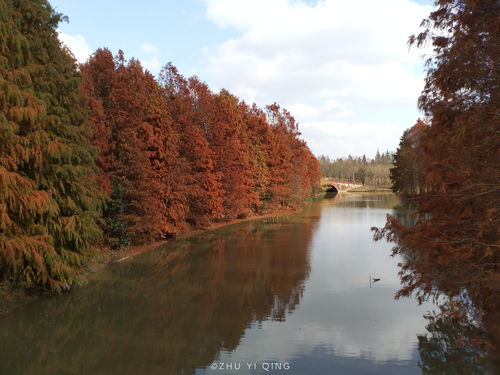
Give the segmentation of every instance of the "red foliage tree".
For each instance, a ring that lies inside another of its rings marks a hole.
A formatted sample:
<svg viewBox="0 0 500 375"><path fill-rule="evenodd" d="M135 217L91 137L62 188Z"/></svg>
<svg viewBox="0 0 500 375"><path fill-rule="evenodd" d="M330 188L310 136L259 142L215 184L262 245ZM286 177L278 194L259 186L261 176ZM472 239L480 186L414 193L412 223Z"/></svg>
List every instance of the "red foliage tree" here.
<svg viewBox="0 0 500 375"><path fill-rule="evenodd" d="M111 107L109 100L114 74L115 67L112 54L109 50L105 49L96 51L92 59L92 63L85 64L80 66L82 77L81 87L89 110L88 117L93 126L93 130L90 139L91 143L98 147L99 153L96 163L100 171L100 181L103 191L109 196L112 190L108 171L112 169L114 159L110 148L111 128L108 123L107 117L107 113Z"/></svg>
<svg viewBox="0 0 500 375"><path fill-rule="evenodd" d="M144 71L139 62L133 59L126 64L122 52L114 59L108 50L98 50L94 55L82 68L86 81L85 88L91 102L97 101L91 118L95 121L94 139L101 148L101 168L113 185L110 207L107 217L110 236L115 237L119 245L126 244L128 236L134 242L141 242L173 235L183 226L187 209L182 187L182 175L179 160L179 137L174 128L161 89L150 73ZM106 115L102 115L101 108Z"/></svg>
<svg viewBox="0 0 500 375"><path fill-rule="evenodd" d="M177 69L169 63L162 71L161 78L164 96L175 127L180 136L180 153L184 163L184 189L189 209L186 215L187 222L195 227L207 226L210 222L220 217L222 213L222 192L219 174L214 171L213 153L202 133L202 129L198 125L196 119L196 110L199 105L197 95L204 95L195 89L203 84L193 78L188 81L178 73Z"/></svg>
<svg viewBox="0 0 500 375"><path fill-rule="evenodd" d="M251 157L253 175L252 178L255 191L258 195L260 203L257 208L259 212L268 209L270 199L269 188L271 177L269 167L272 150L272 139L273 135L270 127L267 121L265 113L254 104L251 107L244 104L244 111L245 121L251 149Z"/></svg>
<svg viewBox="0 0 500 375"><path fill-rule="evenodd" d="M430 119L430 125L420 141L424 156L422 163L424 192L417 197L417 222L411 228L390 216L386 227L376 233L377 238L385 236L396 243L394 253L411 253L401 270L404 287L398 295L407 295L417 290L421 299L440 291L455 297L465 290L475 303L486 312L485 321L494 332L500 347L500 332L498 324L500 317L500 283L498 258L500 246L498 234L499 221L500 191L498 162L500 158L499 125L499 54L498 41L500 30L500 3L495 0L439 0L436 8L422 24L426 29L420 34L409 39L419 47L430 40L434 48L434 56L428 60L426 84L418 105Z"/></svg>
<svg viewBox="0 0 500 375"><path fill-rule="evenodd" d="M166 65L160 76L161 87L148 72L144 72L139 62L135 60L126 63L121 52L115 59L108 50L98 50L82 68L84 77L83 90L86 94L94 128L93 141L101 150L98 163L102 173L102 181L111 198L106 217L108 224L108 234L120 244L126 244L129 238L136 242L173 235L187 223L195 227L203 227L215 220L243 217L269 207L296 206L310 190L319 175L317 163L304 142L299 140L297 126L292 116L276 105L269 107L268 116L254 105L250 107L224 89L217 95L195 77L186 80L171 64Z"/></svg>
<svg viewBox="0 0 500 375"><path fill-rule="evenodd" d="M292 205L292 200L291 198L293 194L292 183L294 164L293 158L294 154L292 147L292 138L296 135L297 129L295 121L287 110L281 110L280 106L275 103L266 107L268 121L272 130L271 149L271 156L268 167L269 167L271 179L269 186L269 193L272 205L287 206Z"/></svg>
<svg viewBox="0 0 500 375"><path fill-rule="evenodd" d="M214 107L211 113L211 140L210 144L215 154L215 162L216 170L222 174L221 180L224 193L224 215L226 219L248 216L258 205L258 194L255 190L252 178L254 174L250 143L246 129L243 106L236 97L223 89L219 94L214 97L213 103Z"/></svg>

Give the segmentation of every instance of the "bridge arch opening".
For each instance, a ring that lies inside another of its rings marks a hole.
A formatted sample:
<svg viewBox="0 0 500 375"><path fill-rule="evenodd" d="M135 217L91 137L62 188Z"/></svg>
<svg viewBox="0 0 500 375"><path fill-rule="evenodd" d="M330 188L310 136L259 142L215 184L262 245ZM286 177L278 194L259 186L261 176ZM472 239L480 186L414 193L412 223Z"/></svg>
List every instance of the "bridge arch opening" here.
<svg viewBox="0 0 500 375"><path fill-rule="evenodd" d="M329 193L338 193L338 191L336 187L333 185L329 184L325 186L327 187L327 188L326 192Z"/></svg>

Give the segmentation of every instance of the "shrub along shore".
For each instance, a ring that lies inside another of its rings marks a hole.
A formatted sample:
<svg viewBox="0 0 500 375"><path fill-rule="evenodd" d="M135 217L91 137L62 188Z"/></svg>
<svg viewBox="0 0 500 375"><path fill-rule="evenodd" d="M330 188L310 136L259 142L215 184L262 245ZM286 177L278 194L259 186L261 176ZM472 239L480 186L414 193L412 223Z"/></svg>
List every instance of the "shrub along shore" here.
<svg viewBox="0 0 500 375"><path fill-rule="evenodd" d="M100 276L115 264L127 261L136 256L145 252L153 250L167 243L172 240L159 240L148 244L131 246L121 248L115 251L109 251L109 249L98 249L92 259L86 263L83 271L84 279L90 281ZM41 288L36 288L26 289L18 287L6 282L0 283L0 319L29 302L40 298L49 297L55 293ZM270 213L252 216L242 219L234 219L228 222L215 223L204 229L192 229L181 234L173 240L185 238L223 227L243 222L271 218L286 216L301 212L301 209L288 209Z"/></svg>

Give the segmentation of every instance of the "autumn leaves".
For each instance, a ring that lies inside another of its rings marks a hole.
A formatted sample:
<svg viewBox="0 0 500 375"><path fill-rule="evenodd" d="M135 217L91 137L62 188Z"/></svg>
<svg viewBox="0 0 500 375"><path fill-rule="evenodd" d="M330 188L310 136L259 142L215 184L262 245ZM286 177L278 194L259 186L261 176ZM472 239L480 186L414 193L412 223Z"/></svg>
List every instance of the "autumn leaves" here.
<svg viewBox="0 0 500 375"><path fill-rule="evenodd" d="M121 208L105 215L109 223L108 232L113 245L131 242L136 243L174 236L188 226L203 227L214 221L229 220L281 207L296 206L309 194L319 178L318 163L303 141L299 140L296 122L290 114L276 105L270 106L263 111L255 106L250 106L224 89L217 95L195 77L185 79L171 63L165 66L158 81L134 59L126 62L121 52L114 58L109 50L100 49L82 66L83 88L92 111L91 118L94 130L93 141L101 149L97 163L101 171L101 179L111 195ZM112 231L118 227L127 229L120 232Z"/></svg>
<svg viewBox="0 0 500 375"><path fill-rule="evenodd" d="M415 204L417 212L414 225L407 226L390 216L385 228L376 231L376 238L385 237L396 244L392 252L405 255L401 270L403 287L399 294L404 296L416 291L421 298L444 293L457 303L464 303L464 294L484 313L484 323L491 331L497 350L500 344L499 263L499 177L498 168L500 144L498 134L499 124L498 107L500 90L499 86L498 41L500 25L498 1L444 0L437 2L437 7L422 24L425 31L410 38L410 43L422 46L430 42L434 49L434 55L428 60L426 84L419 101L419 106L426 116L425 122L420 121L404 134L396 158L395 168L391 172L395 189L405 197L410 197Z"/></svg>
<svg viewBox="0 0 500 375"><path fill-rule="evenodd" d="M60 45L55 29L60 18L45 0L35 2L24 0L15 2L0 1L0 218L0 276L8 283L27 287L40 286L56 290L67 288L81 280L81 268L97 243L116 248L175 236L190 227L202 228L214 223L299 205L320 180L318 162L299 136L297 125L290 113L275 104L262 109L244 102L224 89L216 94L196 77L185 79L171 63L166 65L158 80L143 68L137 59L126 60L121 50L116 57L107 49L98 49L84 65L77 66Z"/></svg>

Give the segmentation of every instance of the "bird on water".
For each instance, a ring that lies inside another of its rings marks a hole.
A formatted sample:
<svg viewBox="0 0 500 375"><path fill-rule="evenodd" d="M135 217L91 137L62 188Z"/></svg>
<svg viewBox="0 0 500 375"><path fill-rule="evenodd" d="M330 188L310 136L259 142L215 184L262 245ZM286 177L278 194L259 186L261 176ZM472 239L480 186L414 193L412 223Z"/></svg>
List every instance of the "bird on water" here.
<svg viewBox="0 0 500 375"><path fill-rule="evenodd" d="M371 274L370 277L370 289L372 285L372 284L380 280L380 278L375 278L371 277Z"/></svg>

